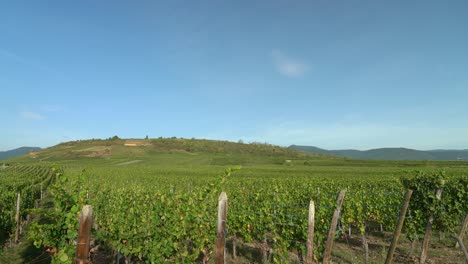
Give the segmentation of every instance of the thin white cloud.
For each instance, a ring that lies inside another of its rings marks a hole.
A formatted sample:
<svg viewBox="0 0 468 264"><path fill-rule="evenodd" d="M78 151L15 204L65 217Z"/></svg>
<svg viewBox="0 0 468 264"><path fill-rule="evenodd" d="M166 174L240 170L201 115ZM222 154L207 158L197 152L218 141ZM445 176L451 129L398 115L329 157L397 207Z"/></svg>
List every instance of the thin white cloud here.
<svg viewBox="0 0 468 264"><path fill-rule="evenodd" d="M41 120L45 119L45 116L39 113L30 111L22 111L20 114L22 118L30 120Z"/></svg>
<svg viewBox="0 0 468 264"><path fill-rule="evenodd" d="M45 64L27 58L19 55L8 50L4 49L0 47L0 57L4 57L14 61L22 64L50 74L61 75L58 71L45 65Z"/></svg>
<svg viewBox="0 0 468 264"><path fill-rule="evenodd" d="M309 65L296 59L290 57L277 50L274 50L271 55L272 55L273 62L275 66L277 71L281 74L291 78L299 77L304 75L308 70L309 72L310 67Z"/></svg>

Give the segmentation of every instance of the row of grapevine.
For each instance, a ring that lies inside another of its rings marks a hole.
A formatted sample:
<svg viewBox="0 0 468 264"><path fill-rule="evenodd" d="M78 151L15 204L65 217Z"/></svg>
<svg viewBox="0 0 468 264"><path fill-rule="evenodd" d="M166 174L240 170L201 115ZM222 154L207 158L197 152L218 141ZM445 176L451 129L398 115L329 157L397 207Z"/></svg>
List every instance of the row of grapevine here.
<svg viewBox="0 0 468 264"><path fill-rule="evenodd" d="M133 260L156 263L171 262L184 263L203 262L213 256L215 236L217 197L222 190L229 194L228 238L244 243L256 243L267 247L272 256L272 260L279 263L287 261L289 252L298 252L305 256L305 242L307 238L307 218L309 201L314 200L316 207L315 217L316 221L314 243L315 255L319 260L323 253L325 240L336 204L336 195L341 188L347 190L341 216L341 226L353 225L364 235L367 222L379 223L387 230L394 230L405 188L415 189L404 231L410 237L421 236L428 212L438 212L435 218L442 222L435 227L450 231L454 229L463 215L467 213L468 187L467 177L447 177L439 173L417 173L413 176L374 182L370 175L368 181L345 179L308 178L274 179L236 179L236 173L230 176L233 170L228 168L223 176L204 184L193 184L188 180L169 180L165 178L154 177L153 182L137 185L128 182L128 186L116 186L112 178L93 180L93 175L83 171L78 178L69 179L60 171L58 179L50 191L55 197L56 209L55 222L46 226L37 224L31 229L37 245L47 245L57 249L57 259L67 260L73 256L73 242L76 238L77 215L83 204L92 204L95 214L95 236L98 241L112 247ZM444 194L438 203L434 203L433 195L435 187L434 182L444 180Z"/></svg>
<svg viewBox="0 0 468 264"><path fill-rule="evenodd" d="M15 219L17 195L21 193L21 205L20 203L21 213L20 218L24 219L28 210L33 208L35 200L40 198L41 191L47 187L52 179L52 172L48 167L42 166L5 166L0 169L0 230L3 236L9 237L8 236L13 233L13 230L16 225Z"/></svg>

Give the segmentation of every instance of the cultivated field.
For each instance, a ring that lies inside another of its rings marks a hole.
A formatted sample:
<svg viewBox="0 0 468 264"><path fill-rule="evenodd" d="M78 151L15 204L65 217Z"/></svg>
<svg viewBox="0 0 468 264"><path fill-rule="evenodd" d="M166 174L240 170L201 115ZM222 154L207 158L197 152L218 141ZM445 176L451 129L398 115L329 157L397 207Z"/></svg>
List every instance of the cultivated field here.
<svg viewBox="0 0 468 264"><path fill-rule="evenodd" d="M52 204L51 208L30 211L38 220L29 224L28 237L53 253L56 261L68 262L74 257L78 227L77 216L83 205L88 204L94 208L94 220L91 256L95 263L115 262L117 258L131 262L176 263L214 262L216 234L218 220L218 198L221 192L227 193L228 204L225 235L228 263L301 263L307 259L308 218L310 201L315 205L313 248L313 261L320 262L326 257L325 248L337 202L338 192L344 191L344 198L337 223L331 259L336 263L385 263L406 190L413 190L401 237L393 259L398 263L412 263L419 260L428 218L433 215L433 234L426 261L436 263L464 263L464 255L450 235L459 233L464 218L468 211L468 162L387 161L360 161L308 154L264 144L245 144L216 141L181 139L126 140L114 139L66 143L34 154L8 161L9 166L0 171L0 175L11 175L13 171L16 178L38 179L20 186L4 176L2 186L11 185L8 196L2 196L2 208L12 217L17 191L33 201L39 198L40 187L33 192L26 192L25 186L45 185L48 175L54 175L45 197ZM9 235L13 235L14 223L9 218L0 223ZM438 188L442 191L441 200L437 199L435 193ZM20 214L26 219L28 212Z"/></svg>

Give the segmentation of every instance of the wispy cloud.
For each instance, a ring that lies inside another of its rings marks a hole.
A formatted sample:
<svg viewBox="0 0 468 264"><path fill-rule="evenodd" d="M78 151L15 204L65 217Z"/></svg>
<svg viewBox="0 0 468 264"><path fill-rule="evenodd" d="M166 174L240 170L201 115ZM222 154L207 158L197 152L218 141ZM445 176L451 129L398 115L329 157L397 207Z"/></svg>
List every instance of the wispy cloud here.
<svg viewBox="0 0 468 264"><path fill-rule="evenodd" d="M39 113L30 111L22 111L21 113L20 111L20 116L25 119L32 120L41 120L45 119L45 116Z"/></svg>
<svg viewBox="0 0 468 264"><path fill-rule="evenodd" d="M4 57L14 61L21 64L34 68L41 71L46 72L50 74L61 75L58 71L54 69L49 67L43 63L39 62L33 60L19 55L15 53L0 47L0 57Z"/></svg>
<svg viewBox="0 0 468 264"><path fill-rule="evenodd" d="M310 66L302 61L292 58L277 50L274 50L271 55L273 60L274 65L279 73L288 77L293 78L303 76L306 72L310 70Z"/></svg>

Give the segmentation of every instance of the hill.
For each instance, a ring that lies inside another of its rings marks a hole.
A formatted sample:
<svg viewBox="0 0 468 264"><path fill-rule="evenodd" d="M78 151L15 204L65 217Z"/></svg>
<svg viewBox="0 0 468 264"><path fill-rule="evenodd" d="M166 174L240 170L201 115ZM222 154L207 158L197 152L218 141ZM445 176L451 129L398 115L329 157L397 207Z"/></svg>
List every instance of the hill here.
<svg viewBox="0 0 468 264"><path fill-rule="evenodd" d="M344 157L354 159L381 160L457 160L468 160L468 150L431 150L425 151L403 148L381 148L362 151L350 149L346 150L328 150L319 148L312 146L291 145L289 148L311 153L318 153L326 155L330 155L340 157Z"/></svg>
<svg viewBox="0 0 468 264"><path fill-rule="evenodd" d="M38 147L21 147L12 150L4 151L0 151L0 160L2 160L14 157L23 155L29 153L27 152L36 151L42 149Z"/></svg>
<svg viewBox="0 0 468 264"><path fill-rule="evenodd" d="M167 138L149 139L122 139L115 137L106 140L96 139L74 141L62 143L52 147L29 153L23 156L12 159L12 161L24 162L31 161L87 161L91 162L95 160L129 164L143 161L163 162L183 162L188 160L192 163L202 164L221 165L252 163L272 163L284 162L289 159L312 159L323 158L323 155L302 152L294 149L281 147L268 144L258 143L251 143L247 144L224 141L200 139ZM177 155L178 159L173 159Z"/></svg>

